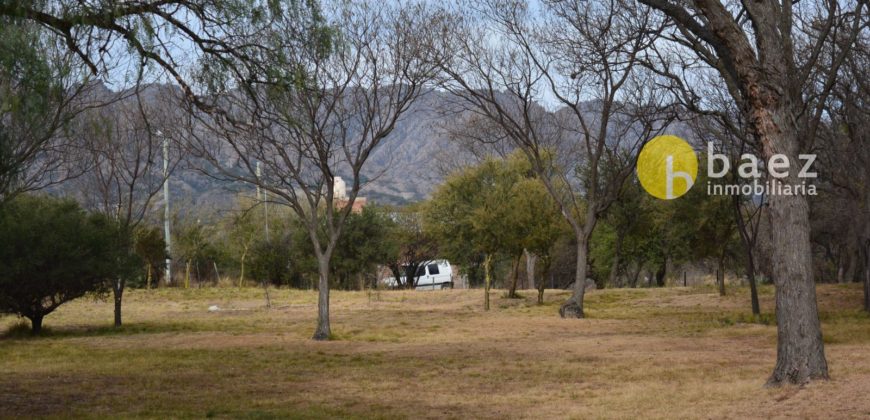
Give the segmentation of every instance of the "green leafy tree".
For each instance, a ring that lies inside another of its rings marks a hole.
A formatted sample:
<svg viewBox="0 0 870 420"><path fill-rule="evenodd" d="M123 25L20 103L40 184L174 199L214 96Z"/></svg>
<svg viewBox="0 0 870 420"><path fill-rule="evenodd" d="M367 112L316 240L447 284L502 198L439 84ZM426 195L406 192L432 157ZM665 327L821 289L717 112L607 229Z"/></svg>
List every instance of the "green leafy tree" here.
<svg viewBox="0 0 870 420"><path fill-rule="evenodd" d="M400 210L393 213L387 248L388 256L384 261L392 273L397 287L401 288L412 289L416 286L422 272L421 268L438 257L439 249L438 242L433 235L423 229L421 213L417 206L412 206Z"/></svg>
<svg viewBox="0 0 870 420"><path fill-rule="evenodd" d="M488 307L489 288L491 283L492 264L496 255L503 255L512 261L512 280L509 296L516 297L516 285L518 265L525 249L545 256L559 232L558 210L555 204L542 184L532 175L531 166L522 154L514 154L504 160L488 159L476 166L465 169L451 176L434 193L426 208L424 219L426 228L435 237L439 238L443 252L451 260L465 265L482 259L485 276L484 281L486 292L485 306Z"/></svg>
<svg viewBox="0 0 870 420"><path fill-rule="evenodd" d="M364 288L366 284L373 285L377 281L376 270L378 264L388 260L395 252L395 244L390 236L395 232L395 225L386 210L375 206L367 206L359 213L351 214L347 219L344 231L337 244L334 255L334 262L331 267L336 283L341 287L347 289Z"/></svg>
<svg viewBox="0 0 870 420"><path fill-rule="evenodd" d="M33 190L67 179L72 172L66 164L74 155L68 142L59 132L67 125L80 107L78 97L86 88L86 80L76 73L74 60L67 54L57 51L54 45L32 24L3 17L0 12L0 203L22 192Z"/></svg>
<svg viewBox="0 0 870 420"><path fill-rule="evenodd" d="M162 267L166 258L165 242L163 236L163 232L159 228L152 226L145 227L141 226L136 231L134 243L134 249L135 253L144 263L146 272L145 281L145 285L146 289L150 289L152 285L158 283Z"/></svg>
<svg viewBox="0 0 870 420"><path fill-rule="evenodd" d="M88 215L74 202L49 198L24 195L10 201L0 210L0 312L17 314L31 320L33 334L41 332L43 318L64 303L90 293L102 294L108 291L109 282L118 277L128 275L141 266L141 260L132 257L117 245L119 225L109 218L95 214Z"/></svg>

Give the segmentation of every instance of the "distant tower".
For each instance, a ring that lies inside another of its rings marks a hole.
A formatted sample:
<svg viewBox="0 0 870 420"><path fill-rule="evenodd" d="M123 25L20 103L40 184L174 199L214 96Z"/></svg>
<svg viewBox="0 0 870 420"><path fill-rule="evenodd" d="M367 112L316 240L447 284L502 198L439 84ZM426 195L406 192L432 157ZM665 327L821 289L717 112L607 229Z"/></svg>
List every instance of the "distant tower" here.
<svg viewBox="0 0 870 420"><path fill-rule="evenodd" d="M339 176L336 176L334 180L333 195L333 200L347 200L346 185L345 181Z"/></svg>

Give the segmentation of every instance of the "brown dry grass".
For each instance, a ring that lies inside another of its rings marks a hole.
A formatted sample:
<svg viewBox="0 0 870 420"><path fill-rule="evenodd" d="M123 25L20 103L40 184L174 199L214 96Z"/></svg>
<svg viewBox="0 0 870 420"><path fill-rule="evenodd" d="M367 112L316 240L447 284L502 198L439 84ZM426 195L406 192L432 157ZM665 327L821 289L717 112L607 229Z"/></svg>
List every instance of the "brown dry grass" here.
<svg viewBox="0 0 870 420"><path fill-rule="evenodd" d="M769 314L757 320L748 315L748 291L738 288L722 299L711 289L682 288L596 291L588 294L588 320L561 320L555 313L566 292L548 291L546 305L534 305L531 290L525 300L508 300L495 290L492 312L481 311L482 290L462 290L423 292L333 292L333 342L312 342L315 292L273 290L274 309L263 310L262 290L223 289L131 291L125 301L125 328L111 329L111 303L83 300L66 305L46 319L49 335L33 339L11 334L0 340L0 416L242 417L491 418L625 418L870 417L870 319L860 311L861 289L851 286L819 286L819 298L832 380L800 388L767 389L762 387L775 359L775 327ZM764 288L761 295L764 311L772 312L772 289ZM14 328L17 318L0 318L0 328ZM224 309L213 314L206 309L214 303Z"/></svg>

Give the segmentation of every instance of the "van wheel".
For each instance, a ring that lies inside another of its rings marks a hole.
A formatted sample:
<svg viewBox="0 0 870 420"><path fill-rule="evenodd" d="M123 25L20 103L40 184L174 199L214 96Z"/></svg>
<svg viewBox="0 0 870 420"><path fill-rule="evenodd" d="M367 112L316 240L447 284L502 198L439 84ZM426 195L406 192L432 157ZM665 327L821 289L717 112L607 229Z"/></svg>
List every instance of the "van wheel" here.
<svg viewBox="0 0 870 420"><path fill-rule="evenodd" d="M450 283L442 283L441 288L443 290L452 289L452 284Z"/></svg>

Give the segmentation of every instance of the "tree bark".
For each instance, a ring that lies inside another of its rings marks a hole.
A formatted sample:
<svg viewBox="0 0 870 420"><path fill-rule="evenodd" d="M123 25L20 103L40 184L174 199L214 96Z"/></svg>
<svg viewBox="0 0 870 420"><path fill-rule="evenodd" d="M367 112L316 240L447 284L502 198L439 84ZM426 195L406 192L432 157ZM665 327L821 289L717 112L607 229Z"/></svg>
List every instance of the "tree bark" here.
<svg viewBox="0 0 870 420"><path fill-rule="evenodd" d="M772 225L772 260L776 284L776 309L778 344L777 349L777 363L767 384L776 385L786 382L802 384L814 379L828 379L828 371L817 306L816 292L813 274L808 200L805 195L771 194L769 200ZM781 181L791 185L798 185L802 182L797 176L798 169L798 136L789 113L782 110L776 110L759 116L763 141L767 159L778 153L786 155L792 164L787 177Z"/></svg>
<svg viewBox="0 0 870 420"><path fill-rule="evenodd" d="M864 280L864 305L865 311L870 312L870 242L869 240L865 249L865 255Z"/></svg>
<svg viewBox="0 0 870 420"><path fill-rule="evenodd" d="M321 254L318 258L319 275L318 294L318 314L317 327L313 337L314 340L326 340L330 339L331 333L329 317L329 286L328 282L329 270L329 256Z"/></svg>
<svg viewBox="0 0 870 420"><path fill-rule="evenodd" d="M583 306L585 293L588 252L588 243L585 235L578 235L577 253L575 277L573 292L572 296L565 302L561 306L559 311L561 318L584 318L585 315Z"/></svg>
<svg viewBox="0 0 870 420"><path fill-rule="evenodd" d="M816 294L812 270L809 230L808 204L805 196L783 196L771 195L771 211L778 223L774 229L773 259L774 271L776 275L776 309L778 344L777 349L777 362L773 373L767 382L771 385L777 385L786 382L801 384L813 379L827 379L828 375L821 330L817 309Z"/></svg>
<svg viewBox="0 0 870 420"><path fill-rule="evenodd" d="M34 315L29 317L31 322L31 335L39 335L42 331L43 319L44 315Z"/></svg>

